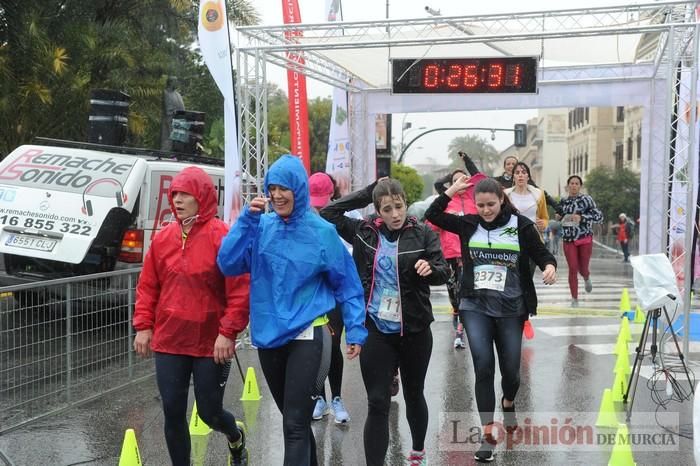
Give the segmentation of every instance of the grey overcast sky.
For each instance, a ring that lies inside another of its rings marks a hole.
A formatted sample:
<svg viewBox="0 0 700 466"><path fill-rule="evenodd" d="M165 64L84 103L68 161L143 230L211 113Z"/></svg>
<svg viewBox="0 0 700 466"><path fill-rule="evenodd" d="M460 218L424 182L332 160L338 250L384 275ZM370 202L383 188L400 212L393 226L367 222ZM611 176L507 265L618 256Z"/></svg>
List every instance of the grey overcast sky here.
<svg viewBox="0 0 700 466"><path fill-rule="evenodd" d="M623 4L650 3L637 1L583 0L568 0L561 2L549 0L529 0L525 2L518 0L467 1L443 0L345 0L341 2L344 21L379 20L387 17L387 4L390 19L422 18L427 16L425 6L429 7L445 16L533 11L618 5ZM394 145L398 144L401 137L401 120L412 122L412 129L404 133L405 143L421 132L414 128L433 128L439 126L512 128L515 123L523 123L537 114L537 109L433 113L395 114L392 127ZM406 152L405 163L424 163L431 157L441 164L447 164L447 146L454 137L471 133L460 134L456 132L435 132L420 139ZM282 24L282 0L261 0L255 4L262 18L262 23L268 25ZM325 21L325 0L299 0L302 22L316 23ZM309 98L332 96L332 87L309 78L307 85ZM286 91L286 72L277 66L270 66L267 77ZM500 152L512 144L512 133L497 133L492 143ZM472 133L490 139L490 132L481 131Z"/></svg>

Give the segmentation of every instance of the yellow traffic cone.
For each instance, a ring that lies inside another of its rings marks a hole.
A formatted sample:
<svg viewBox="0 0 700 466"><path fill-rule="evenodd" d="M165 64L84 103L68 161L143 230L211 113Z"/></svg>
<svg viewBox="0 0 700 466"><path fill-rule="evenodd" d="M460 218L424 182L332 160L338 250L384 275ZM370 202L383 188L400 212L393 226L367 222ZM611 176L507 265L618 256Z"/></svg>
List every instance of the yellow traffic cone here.
<svg viewBox="0 0 700 466"><path fill-rule="evenodd" d="M189 431L191 436L208 435L212 430L207 424L202 421L198 414L197 410L196 401L194 402L189 427Z"/></svg>
<svg viewBox="0 0 700 466"><path fill-rule="evenodd" d="M209 439L209 435L191 435L190 439L191 447L191 460L193 466L204 466L205 464L208 445Z"/></svg>
<svg viewBox="0 0 700 466"><path fill-rule="evenodd" d="M626 424L619 424L615 437L615 442L610 459L609 458L608 466L636 466L632 453L629 437L628 429Z"/></svg>
<svg viewBox="0 0 700 466"><path fill-rule="evenodd" d="M122 449L120 455L119 466L138 466L142 465L141 459L136 439L135 433L133 429L127 429L125 432Z"/></svg>
<svg viewBox="0 0 700 466"><path fill-rule="evenodd" d="M621 352L617 354L616 361L614 369L614 374L619 372L625 376L629 376L631 372L629 360L629 353Z"/></svg>
<svg viewBox="0 0 700 466"><path fill-rule="evenodd" d="M251 401L246 401L242 403L245 421L245 425L247 434L253 434L256 430L257 418L261 402L258 400L253 400Z"/></svg>
<svg viewBox="0 0 700 466"><path fill-rule="evenodd" d="M636 306L634 321L636 323L644 323L646 319L646 316L639 305Z"/></svg>
<svg viewBox="0 0 700 466"><path fill-rule="evenodd" d="M610 389L605 389L601 400L598 417L595 423L596 427L617 427L618 423L615 409L612 398L612 393Z"/></svg>
<svg viewBox="0 0 700 466"><path fill-rule="evenodd" d="M612 396L612 401L617 402L622 402L627 388L627 382L626 375L618 371L615 374L613 385L611 388Z"/></svg>
<svg viewBox="0 0 700 466"><path fill-rule="evenodd" d="M616 355L623 354L629 354L629 349L627 341L625 340L621 334L618 334L617 342L616 343L614 352Z"/></svg>
<svg viewBox="0 0 700 466"><path fill-rule="evenodd" d="M631 310L631 308L628 290L627 288L623 288L620 301L619 308L621 312L625 313Z"/></svg>
<svg viewBox="0 0 700 466"><path fill-rule="evenodd" d="M256 401L262 398L260 394L255 374L253 367L248 367L246 374L243 392L240 401Z"/></svg>
<svg viewBox="0 0 700 466"><path fill-rule="evenodd" d="M619 334L628 342L632 341L631 333L630 328L629 321L627 317L628 316L624 316L621 321L621 324Z"/></svg>

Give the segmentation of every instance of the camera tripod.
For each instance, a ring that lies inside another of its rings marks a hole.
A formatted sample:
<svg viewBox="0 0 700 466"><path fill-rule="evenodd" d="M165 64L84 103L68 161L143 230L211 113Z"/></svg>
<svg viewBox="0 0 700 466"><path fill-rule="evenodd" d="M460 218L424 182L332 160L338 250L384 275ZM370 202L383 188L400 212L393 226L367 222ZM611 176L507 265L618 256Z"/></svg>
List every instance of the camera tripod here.
<svg viewBox="0 0 700 466"><path fill-rule="evenodd" d="M627 389L623 397L623 402L626 406L626 423L630 420L643 359L645 355L645 350L649 334L651 329L651 342L650 351L652 363L655 364L658 350L657 341L658 325L658 321L663 311L680 360L686 375L691 392L694 393L694 389L684 357L679 345L677 337L665 306L659 308L651 309L647 313L642 333L640 337L639 345L635 348L636 356L627 386ZM661 363L663 369L663 357ZM669 295L674 300L676 298Z"/></svg>

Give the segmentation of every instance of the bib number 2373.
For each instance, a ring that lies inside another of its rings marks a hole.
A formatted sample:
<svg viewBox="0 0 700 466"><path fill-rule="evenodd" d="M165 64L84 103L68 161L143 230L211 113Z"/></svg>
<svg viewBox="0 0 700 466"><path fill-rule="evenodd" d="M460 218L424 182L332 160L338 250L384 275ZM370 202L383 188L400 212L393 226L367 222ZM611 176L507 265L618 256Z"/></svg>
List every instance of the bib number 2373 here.
<svg viewBox="0 0 700 466"><path fill-rule="evenodd" d="M489 289L499 291L503 291L505 287L506 276L507 270L505 266L487 265L482 265L474 267L474 289Z"/></svg>
<svg viewBox="0 0 700 466"><path fill-rule="evenodd" d="M378 317L384 320L394 322L400 322L400 301L397 291L384 289L381 295Z"/></svg>

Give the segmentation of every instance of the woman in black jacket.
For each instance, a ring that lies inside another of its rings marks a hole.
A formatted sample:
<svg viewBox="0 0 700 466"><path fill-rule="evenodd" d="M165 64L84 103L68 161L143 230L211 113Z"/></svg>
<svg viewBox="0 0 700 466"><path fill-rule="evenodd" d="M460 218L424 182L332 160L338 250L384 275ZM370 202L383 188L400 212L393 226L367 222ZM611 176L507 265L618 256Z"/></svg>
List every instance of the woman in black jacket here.
<svg viewBox="0 0 700 466"><path fill-rule="evenodd" d="M475 187L475 201L478 214L458 216L444 212L451 196L469 185L467 177L461 177L426 210L426 218L439 227L459 235L462 249L463 273L460 288L460 316L465 328L475 371L475 394L484 434L481 446L475 455L476 461L492 462L495 442L492 432L495 404L494 382L495 362L493 348L495 342L502 379L501 383L503 394L501 401L506 429L512 431L517 427L514 400L518 390L523 326L529 315L536 315L537 298L529 267L530 258L543 270L543 282L550 285L556 281L556 260L545 247L533 222L518 213L495 179L484 179Z"/></svg>
<svg viewBox="0 0 700 466"><path fill-rule="evenodd" d="M365 292L367 311L366 325L369 335L360 357L361 370L368 397L368 414L364 429L364 440L366 463L371 466L384 464L389 438L390 385L395 367L400 367L407 418L412 435L412 451L409 456L409 464L424 464L425 458L424 442L428 423L428 409L423 393L425 378L432 349L432 335L429 324L434 320L430 300L430 286L445 284L450 272L443 256L437 235L428 227L407 216L405 194L399 182L392 179L383 179L340 199L321 210L321 216L334 224L342 238L353 245L353 255ZM365 207L372 202L379 215L362 220L345 217L345 212Z"/></svg>

